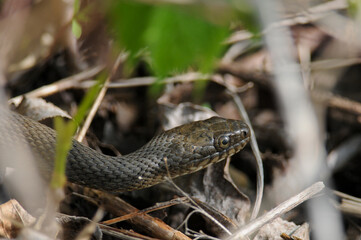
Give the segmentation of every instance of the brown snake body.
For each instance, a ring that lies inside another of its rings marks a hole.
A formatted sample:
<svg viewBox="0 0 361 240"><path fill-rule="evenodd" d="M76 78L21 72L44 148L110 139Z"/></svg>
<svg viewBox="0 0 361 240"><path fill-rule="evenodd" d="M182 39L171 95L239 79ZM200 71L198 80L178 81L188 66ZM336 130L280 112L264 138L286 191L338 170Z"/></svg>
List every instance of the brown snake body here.
<svg viewBox="0 0 361 240"><path fill-rule="evenodd" d="M246 124L238 120L231 120L218 117L213 117L206 120L189 123L164 132L156 136L145 145L136 151L127 155L114 157L102 154L74 140L67 158L66 175L69 181L88 187L109 191L127 191L149 187L165 180L169 173L172 178L197 171L215 162L221 161L243 149L248 142L250 131ZM43 175L50 176L54 165L54 161L56 141L56 133L53 129L15 113L0 108L0 150L5 151L20 142L29 146Z"/></svg>

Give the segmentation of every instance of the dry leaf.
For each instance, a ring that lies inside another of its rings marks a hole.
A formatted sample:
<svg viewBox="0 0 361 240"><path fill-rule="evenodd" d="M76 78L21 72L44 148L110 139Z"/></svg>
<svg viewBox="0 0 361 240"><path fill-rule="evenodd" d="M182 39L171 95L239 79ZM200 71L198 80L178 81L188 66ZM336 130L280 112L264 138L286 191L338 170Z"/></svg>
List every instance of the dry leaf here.
<svg viewBox="0 0 361 240"><path fill-rule="evenodd" d="M204 120L213 116L217 116L217 114L208 108L197 105L190 103L183 103L176 105L169 103L159 103L161 108L164 113L163 126L164 130L166 130L191 122L195 121Z"/></svg>
<svg viewBox="0 0 361 240"><path fill-rule="evenodd" d="M28 98L24 97L20 104L17 106L16 111L21 114L26 116L36 121L41 121L45 119L52 118L59 116L65 118L71 119L71 116L64 111L53 104L45 101L44 99L38 98Z"/></svg>
<svg viewBox="0 0 361 240"><path fill-rule="evenodd" d="M300 226L298 226L292 222L289 222L284 220L280 218L276 218L275 220L270 223L263 226L255 237L254 240L262 240L266 239L271 240L283 240L283 239L280 234L286 234L290 236L291 237L295 237L299 238L303 240L309 240L309 225L306 223Z"/></svg>
<svg viewBox="0 0 361 240"><path fill-rule="evenodd" d="M19 232L23 226L28 226L34 223L36 219L32 216L14 199L12 199L7 202L0 205L0 236L6 237L9 238L16 238L19 233Z"/></svg>

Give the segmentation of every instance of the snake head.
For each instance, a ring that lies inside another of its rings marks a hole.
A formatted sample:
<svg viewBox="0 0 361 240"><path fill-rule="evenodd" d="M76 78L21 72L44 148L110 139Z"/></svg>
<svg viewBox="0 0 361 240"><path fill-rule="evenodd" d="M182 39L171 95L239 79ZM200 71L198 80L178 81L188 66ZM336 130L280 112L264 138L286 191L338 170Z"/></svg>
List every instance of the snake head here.
<svg viewBox="0 0 361 240"><path fill-rule="evenodd" d="M172 177L175 177L197 171L204 168L213 163L221 161L243 149L250 139L250 130L246 123L239 120L232 120L219 117L213 117L206 120L189 123L165 132L168 137L168 142L170 142L168 156L166 156L168 169Z"/></svg>

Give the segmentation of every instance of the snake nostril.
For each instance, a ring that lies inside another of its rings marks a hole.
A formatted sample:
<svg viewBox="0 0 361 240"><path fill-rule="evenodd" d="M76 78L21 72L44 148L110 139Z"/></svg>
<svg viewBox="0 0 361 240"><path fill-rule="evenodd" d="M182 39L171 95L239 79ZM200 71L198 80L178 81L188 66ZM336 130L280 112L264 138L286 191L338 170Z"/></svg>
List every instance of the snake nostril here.
<svg viewBox="0 0 361 240"><path fill-rule="evenodd" d="M241 133L242 138L247 138L249 135L249 130L247 129L243 129L242 128Z"/></svg>

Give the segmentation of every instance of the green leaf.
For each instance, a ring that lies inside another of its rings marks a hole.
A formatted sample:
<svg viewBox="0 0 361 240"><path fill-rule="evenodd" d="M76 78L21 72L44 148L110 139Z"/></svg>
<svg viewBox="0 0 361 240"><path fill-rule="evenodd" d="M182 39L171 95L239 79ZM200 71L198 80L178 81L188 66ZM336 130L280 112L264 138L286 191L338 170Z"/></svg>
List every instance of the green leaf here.
<svg viewBox="0 0 361 240"><path fill-rule="evenodd" d="M75 0L73 4L74 11L73 9L74 15L75 15L79 12L80 8L80 0Z"/></svg>
<svg viewBox="0 0 361 240"><path fill-rule="evenodd" d="M55 128L57 132L55 161L53 174L51 182L51 186L54 188L59 188L63 187L66 181L65 171L66 169L66 161L68 153L72 146L73 136L77 128L77 126L81 124L89 109L93 103L95 99L106 79L106 74L102 73L98 78L97 84L90 88L78 108L78 110L73 119L74 120L67 123L60 117L55 118L54 123Z"/></svg>
<svg viewBox="0 0 361 240"><path fill-rule="evenodd" d="M145 36L145 41L149 47L152 59L153 67L156 74L161 77L165 76L172 72L180 72L185 70L190 66L198 67L201 71L206 72L212 69L214 61L221 51L223 47L221 43L228 34L228 29L211 23L199 17L190 14L182 8L171 6L158 6L154 12Z"/></svg>
<svg viewBox="0 0 361 240"><path fill-rule="evenodd" d="M348 0L348 12L350 16L356 18L360 18L361 12L360 14L361 10L361 1L359 0Z"/></svg>
<svg viewBox="0 0 361 240"><path fill-rule="evenodd" d="M77 38L81 38L80 37L82 33L82 29L81 26L76 19L73 19L72 22L72 31L73 35Z"/></svg>
<svg viewBox="0 0 361 240"><path fill-rule="evenodd" d="M147 49L150 54L150 64L152 70L161 78L175 72L180 72L185 70L189 67L194 67L204 72L208 72L212 69L214 62L223 48L221 43L228 34L228 28L219 26L204 19L202 15L198 15L193 11L191 7L187 8L174 5L150 5L134 1L118 0L113 3L109 9L109 18L117 41L120 45L130 51L131 61L141 49Z"/></svg>
<svg viewBox="0 0 361 240"><path fill-rule="evenodd" d="M59 188L63 187L66 182L65 170L66 168L66 161L67 155L70 149L71 149L72 137L74 133L76 128L76 124L71 121L67 123L60 117L56 117L54 120L54 125L57 132L57 139L55 161L53 175L51 182L51 186L54 188Z"/></svg>
<svg viewBox="0 0 361 240"><path fill-rule="evenodd" d="M153 7L149 5L136 2L136 1L118 0L113 2L109 9L109 18L114 31L115 36L119 44L129 50L133 57L138 51L146 46L143 35L147 27L148 27L150 14L152 13Z"/></svg>
<svg viewBox="0 0 361 240"><path fill-rule="evenodd" d="M236 17L236 22L239 23L240 27L247 30L252 33L256 36L259 36L261 32L261 27L258 20L257 14L255 13L256 11L250 1L242 0L228 0L233 7L235 11Z"/></svg>

